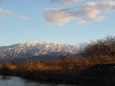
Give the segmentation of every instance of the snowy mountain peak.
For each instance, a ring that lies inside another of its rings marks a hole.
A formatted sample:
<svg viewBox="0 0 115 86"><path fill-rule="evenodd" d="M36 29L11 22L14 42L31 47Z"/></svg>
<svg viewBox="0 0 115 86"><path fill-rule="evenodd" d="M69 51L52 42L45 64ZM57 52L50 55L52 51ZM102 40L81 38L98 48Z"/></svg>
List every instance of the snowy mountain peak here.
<svg viewBox="0 0 115 86"><path fill-rule="evenodd" d="M0 58L16 57L28 57L37 56L54 53L59 52L57 53L64 52L75 54L84 49L88 44L89 43L81 43L77 45L61 44L49 42L39 41L36 41L32 42L20 43L9 46L6 46L0 47Z"/></svg>

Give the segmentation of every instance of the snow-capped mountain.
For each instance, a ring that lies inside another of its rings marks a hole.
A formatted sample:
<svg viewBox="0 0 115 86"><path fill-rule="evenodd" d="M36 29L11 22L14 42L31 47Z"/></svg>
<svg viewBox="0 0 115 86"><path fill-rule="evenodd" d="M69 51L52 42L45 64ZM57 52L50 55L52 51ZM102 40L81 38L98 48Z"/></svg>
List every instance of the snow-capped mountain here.
<svg viewBox="0 0 115 86"><path fill-rule="evenodd" d="M4 46L0 47L0 58L14 58L21 57L19 58L24 57L31 57L43 55L50 54L50 55L52 54L54 55L55 53L62 54L62 52L67 54L68 53L75 54L84 49L88 44L89 43L81 43L77 45L60 44L50 42L37 41L35 42L29 42L16 44L9 46Z"/></svg>

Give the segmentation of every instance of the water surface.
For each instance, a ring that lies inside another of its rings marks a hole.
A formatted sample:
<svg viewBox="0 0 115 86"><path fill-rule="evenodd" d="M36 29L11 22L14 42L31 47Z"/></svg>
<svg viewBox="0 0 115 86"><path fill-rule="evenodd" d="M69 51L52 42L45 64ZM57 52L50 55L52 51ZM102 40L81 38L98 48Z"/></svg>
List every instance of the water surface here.
<svg viewBox="0 0 115 86"><path fill-rule="evenodd" d="M57 84L43 84L35 82L34 82L27 80L24 79L19 77L9 76L0 76L0 86L74 86L72 85Z"/></svg>

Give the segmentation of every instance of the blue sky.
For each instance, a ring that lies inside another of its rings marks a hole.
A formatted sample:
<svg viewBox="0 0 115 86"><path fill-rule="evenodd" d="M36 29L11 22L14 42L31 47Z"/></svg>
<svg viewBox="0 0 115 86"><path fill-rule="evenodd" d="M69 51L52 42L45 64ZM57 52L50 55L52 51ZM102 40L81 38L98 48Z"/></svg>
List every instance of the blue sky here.
<svg viewBox="0 0 115 86"><path fill-rule="evenodd" d="M101 39L107 35L115 35L115 0L0 0L0 46L12 45L12 44L24 42L35 41L47 41L60 43L67 44L77 44L83 42L89 42L93 40Z"/></svg>

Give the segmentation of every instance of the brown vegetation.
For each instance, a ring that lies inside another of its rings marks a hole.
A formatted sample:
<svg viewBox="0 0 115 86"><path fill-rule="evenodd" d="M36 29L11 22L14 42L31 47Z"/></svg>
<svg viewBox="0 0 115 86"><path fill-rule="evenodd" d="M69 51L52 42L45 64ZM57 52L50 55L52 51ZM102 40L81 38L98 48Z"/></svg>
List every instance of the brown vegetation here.
<svg viewBox="0 0 115 86"><path fill-rule="evenodd" d="M33 63L29 62L22 64L14 64L7 62L4 63L0 65L0 74L5 75L15 75L23 77L28 79L35 80L41 82L59 83L76 84L83 84L84 79L83 72L87 70L87 68L88 68L96 64L111 64L115 63L115 58L111 57L106 57L104 58L92 58L94 59L89 58L79 59L75 58L65 59L55 61L47 62L39 62Z"/></svg>

